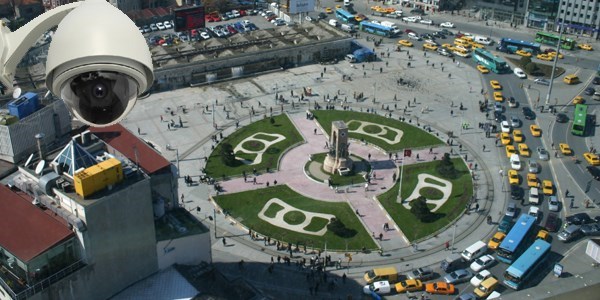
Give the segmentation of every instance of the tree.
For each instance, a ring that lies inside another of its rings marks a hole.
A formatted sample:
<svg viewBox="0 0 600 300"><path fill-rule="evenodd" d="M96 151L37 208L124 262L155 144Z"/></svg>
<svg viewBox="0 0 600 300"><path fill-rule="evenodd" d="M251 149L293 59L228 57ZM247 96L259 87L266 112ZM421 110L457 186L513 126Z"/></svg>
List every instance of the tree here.
<svg viewBox="0 0 600 300"><path fill-rule="evenodd" d="M444 154L437 167L437 170L441 176L448 178L455 178L457 174L457 172L453 163L450 157L450 153L444 153Z"/></svg>
<svg viewBox="0 0 600 300"><path fill-rule="evenodd" d="M236 165L236 161L235 156L233 152L233 148L231 144L227 143L222 143L220 154L222 162L227 166L228 166L232 167Z"/></svg>
<svg viewBox="0 0 600 300"><path fill-rule="evenodd" d="M529 74L534 74L538 69L537 63L531 62L524 66L525 72L527 72Z"/></svg>
<svg viewBox="0 0 600 300"><path fill-rule="evenodd" d="M519 63L520 66L524 68L526 67L524 66L526 66L532 62L531 58L529 57L521 57Z"/></svg>
<svg viewBox="0 0 600 300"><path fill-rule="evenodd" d="M426 202L426 198L422 196L421 196L416 199L412 201L411 202L411 207L410 212L417 217L420 221L425 222L431 220L433 216L433 214L429 208Z"/></svg>

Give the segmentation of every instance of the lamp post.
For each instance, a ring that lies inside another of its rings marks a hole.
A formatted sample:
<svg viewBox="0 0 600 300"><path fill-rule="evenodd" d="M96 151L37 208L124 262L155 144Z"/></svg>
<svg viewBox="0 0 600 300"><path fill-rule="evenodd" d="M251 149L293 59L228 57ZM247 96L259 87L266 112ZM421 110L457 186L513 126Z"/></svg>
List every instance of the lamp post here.
<svg viewBox="0 0 600 300"><path fill-rule="evenodd" d="M552 90L553 86L553 81L556 68L559 57L563 31L566 15L566 9L565 7L561 24L559 28L559 35L556 50L556 54L554 58L551 74L550 83L548 88L548 92L546 96L545 105L548 105L550 100ZM560 10L560 5L559 3L558 8L557 17Z"/></svg>

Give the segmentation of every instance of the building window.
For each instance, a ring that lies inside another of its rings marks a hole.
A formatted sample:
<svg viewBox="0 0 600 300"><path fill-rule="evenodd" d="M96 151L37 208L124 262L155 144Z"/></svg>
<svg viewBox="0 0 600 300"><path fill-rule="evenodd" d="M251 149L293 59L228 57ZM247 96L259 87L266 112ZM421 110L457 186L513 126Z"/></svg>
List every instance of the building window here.
<svg viewBox="0 0 600 300"><path fill-rule="evenodd" d="M580 6L577 4L575 4L574 7L576 9Z"/></svg>

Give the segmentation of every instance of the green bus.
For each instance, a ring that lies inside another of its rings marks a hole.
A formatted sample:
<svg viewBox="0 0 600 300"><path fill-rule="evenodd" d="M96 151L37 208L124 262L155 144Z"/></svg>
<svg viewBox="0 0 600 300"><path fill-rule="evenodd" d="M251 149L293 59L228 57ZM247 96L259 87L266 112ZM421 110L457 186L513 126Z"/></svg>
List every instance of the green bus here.
<svg viewBox="0 0 600 300"><path fill-rule="evenodd" d="M583 104L576 104L573 118L573 122L571 131L573 135L583 136L584 135L586 131L587 111L587 105Z"/></svg>
<svg viewBox="0 0 600 300"><path fill-rule="evenodd" d="M545 32L537 32L535 37L535 41L539 43L550 45L556 47L559 37L556 35L551 33ZM562 37L560 47L563 49L569 50L573 50L574 49L576 45L576 41L572 39L564 37Z"/></svg>
<svg viewBox="0 0 600 300"><path fill-rule="evenodd" d="M477 63L482 65L489 69L498 74L507 73L511 72L510 68L506 62L502 58L498 57L487 51L476 47L473 51L473 60Z"/></svg>

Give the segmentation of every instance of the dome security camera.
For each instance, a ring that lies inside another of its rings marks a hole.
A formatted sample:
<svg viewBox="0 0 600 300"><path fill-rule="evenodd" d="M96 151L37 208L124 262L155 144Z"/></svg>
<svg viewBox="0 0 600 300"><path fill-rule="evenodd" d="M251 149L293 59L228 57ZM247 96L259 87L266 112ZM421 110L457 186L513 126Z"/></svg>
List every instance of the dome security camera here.
<svg viewBox="0 0 600 300"><path fill-rule="evenodd" d="M86 124L97 127L105 127L119 122L130 112L137 100L137 96L147 90L152 84L154 79L150 52L145 40L135 25L126 15L104 0L88 0L83 2L64 17L54 35L49 49L46 67L46 83L49 90L64 100L74 117Z"/></svg>

